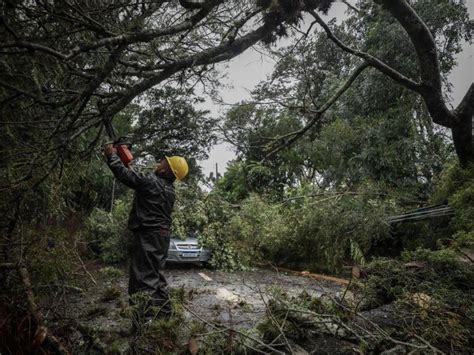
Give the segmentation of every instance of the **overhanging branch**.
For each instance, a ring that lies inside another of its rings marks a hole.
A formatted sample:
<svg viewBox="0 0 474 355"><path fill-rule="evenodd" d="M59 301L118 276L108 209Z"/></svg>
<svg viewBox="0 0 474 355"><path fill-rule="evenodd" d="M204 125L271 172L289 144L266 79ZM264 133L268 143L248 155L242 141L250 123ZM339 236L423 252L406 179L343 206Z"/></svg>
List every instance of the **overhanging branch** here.
<svg viewBox="0 0 474 355"><path fill-rule="evenodd" d="M254 31L234 40L232 39L219 46L205 50L192 56L190 56L162 65L163 70L158 73L147 78L138 83L128 90L122 93L122 97L107 109L106 115L112 116L121 110L137 96L145 91L162 82L181 70L192 67L217 63L233 58L255 44L264 37L273 31L275 26L269 26L264 24Z"/></svg>
<svg viewBox="0 0 474 355"><path fill-rule="evenodd" d="M446 106L442 93L441 80L435 42L429 30L413 9L407 4L405 0L376 0L376 2L383 3L384 7L396 18L408 34L416 50L422 82L419 83L405 76L379 59L367 53L356 50L346 45L335 36L324 21L314 11L310 11L311 14L323 28L329 37L338 47L351 54L365 59L375 68L403 86L420 94L423 98L434 122L451 129L457 120L451 111Z"/></svg>
<svg viewBox="0 0 474 355"><path fill-rule="evenodd" d="M325 112L338 100L341 95L349 89L352 84L363 71L370 66L368 62L364 62L358 66L351 75L329 100L324 103L319 109L313 112L314 115L312 119L301 129L279 137L275 138L275 141L281 142L265 156L263 160L267 160L282 150L292 145L295 141L299 139L315 125L322 117Z"/></svg>
<svg viewBox="0 0 474 355"><path fill-rule="evenodd" d="M321 18L315 11L311 10L310 13L315 19L319 25L323 28L327 35L338 47L347 52L351 54L359 57L363 59L372 66L404 86L412 90L416 91L420 91L420 84L413 80L407 77L398 71L393 68L389 66L381 60L365 52L360 51L353 48L345 44L339 39L336 37L329 27Z"/></svg>

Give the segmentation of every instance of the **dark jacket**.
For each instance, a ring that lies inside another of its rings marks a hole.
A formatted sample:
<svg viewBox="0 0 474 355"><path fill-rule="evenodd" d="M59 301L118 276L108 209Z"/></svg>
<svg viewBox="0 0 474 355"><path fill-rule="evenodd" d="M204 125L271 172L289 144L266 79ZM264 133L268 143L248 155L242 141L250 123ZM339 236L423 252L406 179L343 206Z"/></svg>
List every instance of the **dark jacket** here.
<svg viewBox="0 0 474 355"><path fill-rule="evenodd" d="M144 175L127 168L123 164L118 155L113 155L108 158L108 164L115 177L121 182L127 186L135 190L132 210L131 210L128 222L128 228L133 231L144 229L170 230L171 225L171 215L175 199L175 192L173 183L165 179L159 177L154 173Z"/></svg>

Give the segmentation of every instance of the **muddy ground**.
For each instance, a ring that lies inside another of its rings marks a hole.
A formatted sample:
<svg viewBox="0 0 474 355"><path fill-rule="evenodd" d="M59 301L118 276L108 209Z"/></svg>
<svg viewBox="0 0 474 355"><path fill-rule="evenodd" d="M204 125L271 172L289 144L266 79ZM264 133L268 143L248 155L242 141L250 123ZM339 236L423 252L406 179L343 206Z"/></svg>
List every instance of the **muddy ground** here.
<svg viewBox="0 0 474 355"><path fill-rule="evenodd" d="M170 287L174 289L181 289L186 296L185 324L192 321L203 322L208 321L215 324L223 324L238 330L247 330L256 326L265 316L265 305L272 290L278 289L294 297L304 292L314 296L329 294L334 295L342 291L342 286L330 281L316 280L306 276L264 268L232 273L207 269L196 265L188 266L170 265L165 271ZM126 312L128 304L127 295L127 272L125 268L118 269L96 265L89 268L90 276L85 281L82 292L71 290L63 301L68 306L56 309L55 315L63 319L70 319L72 325L69 329L69 347L90 353L129 353L133 335L131 331L132 323ZM60 328L60 323L52 324Z"/></svg>

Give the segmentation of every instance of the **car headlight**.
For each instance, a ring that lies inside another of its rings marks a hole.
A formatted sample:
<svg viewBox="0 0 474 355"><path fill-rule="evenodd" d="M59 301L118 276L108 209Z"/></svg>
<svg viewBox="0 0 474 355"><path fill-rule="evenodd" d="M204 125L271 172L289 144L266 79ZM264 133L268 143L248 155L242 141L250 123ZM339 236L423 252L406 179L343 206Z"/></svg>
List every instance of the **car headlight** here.
<svg viewBox="0 0 474 355"><path fill-rule="evenodd" d="M173 249L173 250L177 249L176 246L175 242L174 241L170 241L170 244L169 249Z"/></svg>

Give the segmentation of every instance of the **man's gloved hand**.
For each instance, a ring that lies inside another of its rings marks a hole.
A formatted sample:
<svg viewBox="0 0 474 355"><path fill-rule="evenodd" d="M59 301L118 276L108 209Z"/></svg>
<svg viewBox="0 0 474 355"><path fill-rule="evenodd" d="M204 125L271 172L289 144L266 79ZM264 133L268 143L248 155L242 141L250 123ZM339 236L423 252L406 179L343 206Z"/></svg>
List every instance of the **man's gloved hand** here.
<svg viewBox="0 0 474 355"><path fill-rule="evenodd" d="M114 154L117 154L117 150L114 146L113 143L108 143L104 145L104 155L107 157L109 157Z"/></svg>

